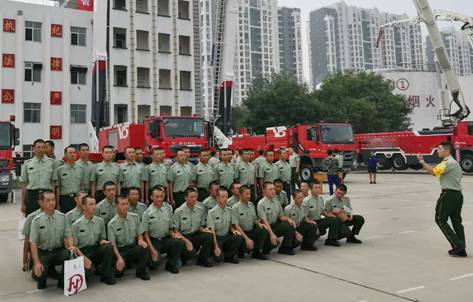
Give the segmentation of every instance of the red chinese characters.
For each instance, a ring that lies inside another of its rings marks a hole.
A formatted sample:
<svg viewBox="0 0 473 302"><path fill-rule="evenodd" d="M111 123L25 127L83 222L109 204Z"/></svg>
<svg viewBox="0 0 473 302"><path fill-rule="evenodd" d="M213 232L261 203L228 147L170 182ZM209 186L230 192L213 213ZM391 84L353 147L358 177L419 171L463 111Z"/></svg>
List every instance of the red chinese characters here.
<svg viewBox="0 0 473 302"><path fill-rule="evenodd" d="M2 99L2 103L5 104L13 104L15 100L15 93L14 89L2 89L1 95Z"/></svg>
<svg viewBox="0 0 473 302"><path fill-rule="evenodd" d="M53 140L57 140L62 139L62 126L58 125L51 125L50 128L50 139Z"/></svg>
<svg viewBox="0 0 473 302"><path fill-rule="evenodd" d="M62 58L52 57L51 60L50 65L51 63L51 71L62 71Z"/></svg>
<svg viewBox="0 0 473 302"><path fill-rule="evenodd" d="M50 94L50 104L53 105L61 105L62 103L62 92L58 91L51 91Z"/></svg>
<svg viewBox="0 0 473 302"><path fill-rule="evenodd" d="M12 19L3 18L3 30L4 32L15 33L16 31L16 20Z"/></svg>
<svg viewBox="0 0 473 302"><path fill-rule="evenodd" d="M51 37L54 37L61 38L63 33L62 25L58 24L51 24Z"/></svg>
<svg viewBox="0 0 473 302"><path fill-rule="evenodd" d="M15 66L15 55L13 54L3 54L2 57L2 66L5 68L14 68Z"/></svg>

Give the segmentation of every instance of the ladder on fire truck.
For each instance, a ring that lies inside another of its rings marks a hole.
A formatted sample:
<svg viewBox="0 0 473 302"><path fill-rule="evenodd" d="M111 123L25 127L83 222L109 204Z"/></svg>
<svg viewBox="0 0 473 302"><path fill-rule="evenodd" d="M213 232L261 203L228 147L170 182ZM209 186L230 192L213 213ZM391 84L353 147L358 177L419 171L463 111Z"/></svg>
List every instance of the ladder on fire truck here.
<svg viewBox="0 0 473 302"><path fill-rule="evenodd" d="M451 102L455 103L458 108L457 112L452 113L451 103L448 107L445 98L445 92L440 80L441 97L439 117L444 127L453 127L460 121L464 120L470 114L470 110L466 104L463 92L460 86L458 78L454 69L448 57L448 54L438 26L437 21L459 22L463 23L461 29L466 32L467 36L472 47L473 47L473 18L457 13L440 10L433 11L430 6L428 0L413 0L417 9L418 17L395 21L382 25L380 29L377 41L378 48L385 28L405 23L424 23L428 30L436 60L437 70L442 73L444 79L446 84L446 88L450 93L452 98Z"/></svg>

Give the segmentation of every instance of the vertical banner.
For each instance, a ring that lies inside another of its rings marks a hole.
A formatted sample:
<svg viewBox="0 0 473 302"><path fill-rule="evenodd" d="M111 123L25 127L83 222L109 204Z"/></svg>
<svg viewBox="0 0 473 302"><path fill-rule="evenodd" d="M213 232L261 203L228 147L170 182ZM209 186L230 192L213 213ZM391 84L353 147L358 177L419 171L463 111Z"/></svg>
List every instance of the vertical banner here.
<svg viewBox="0 0 473 302"><path fill-rule="evenodd" d="M103 127L108 126L109 122L108 111L108 105L106 101L106 60L97 60L94 65L92 69L92 121L96 129L99 129Z"/></svg>

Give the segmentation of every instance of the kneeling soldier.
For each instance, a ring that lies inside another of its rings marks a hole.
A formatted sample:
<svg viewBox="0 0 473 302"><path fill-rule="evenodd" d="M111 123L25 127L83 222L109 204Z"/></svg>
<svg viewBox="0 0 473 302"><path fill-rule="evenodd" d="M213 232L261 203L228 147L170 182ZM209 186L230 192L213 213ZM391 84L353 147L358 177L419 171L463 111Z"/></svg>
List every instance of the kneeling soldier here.
<svg viewBox="0 0 473 302"><path fill-rule="evenodd" d="M228 195L228 191L224 188L220 188L217 195L217 205L208 212L207 221L207 227L212 230L214 241L214 249L215 257L219 260L223 259L225 262L237 264L240 263L236 256L240 246L243 242L242 234L235 229L234 225L238 225L238 221L231 208L226 206Z"/></svg>
<svg viewBox="0 0 473 302"><path fill-rule="evenodd" d="M96 204L95 198L88 196L82 197L82 208L83 216L74 222L72 226L72 235L76 249L76 254L80 256L84 256L84 265L88 276L91 272L93 264L96 269L101 265L101 282L111 285L115 284L113 265L113 247L107 239L105 224L102 218L95 216Z"/></svg>
<svg viewBox="0 0 473 302"><path fill-rule="evenodd" d="M233 211L237 218L238 222L235 227L242 235L244 239L244 243L240 247L239 257L243 259L245 250L252 251L252 258L263 260L268 260L267 256L263 255L262 252L265 242L268 238L269 234L265 227L261 222L256 213L255 205L250 201L252 197L251 187L244 185L239 188L239 201L232 208Z"/></svg>
<svg viewBox="0 0 473 302"><path fill-rule="evenodd" d="M304 198L303 193L299 190L295 190L294 195L293 193L294 202L286 207L284 211L285 215L295 221L296 227L296 237L297 241L302 241L301 250L305 250L316 251L317 249L314 244L318 237L317 229L317 225L315 221L308 218L308 211L306 207L302 205Z"/></svg>
<svg viewBox="0 0 473 302"><path fill-rule="evenodd" d="M182 235L173 228L173 211L171 206L164 202L165 194L164 187L158 186L153 188L150 195L150 199L152 203L144 213L142 219L142 224L145 231L144 237L149 247L151 258L150 267L153 269L157 268L159 259L161 253L167 253L167 262L165 268L168 271L172 273L178 273L177 262L185 245L185 242Z"/></svg>
<svg viewBox="0 0 473 302"><path fill-rule="evenodd" d="M197 265L205 267L212 267L212 265L207 261L210 256L212 245L212 232L205 225L205 211L201 206L197 205L197 191L193 188L187 188L184 195L185 201L174 213L173 221L175 229L178 231L187 239L192 243L191 248L183 251L181 258L183 266L185 265L191 256L199 251Z"/></svg>
<svg viewBox="0 0 473 302"><path fill-rule="evenodd" d="M34 264L34 272L37 278L37 288L42 289L46 288L47 277L53 265L59 265L63 266L64 262L70 258L70 253L68 249L73 250L70 226L66 219L65 215L60 212L55 210L56 204L55 194L51 191L45 191L41 193L43 212L33 219L31 226L30 236L31 252ZM58 278L58 287L63 288L64 284L63 269Z"/></svg>
<svg viewBox="0 0 473 302"><path fill-rule="evenodd" d="M265 182L263 185L263 189L265 196L258 202L257 209L258 214L270 235L268 241L267 239L263 253L265 254L269 254L270 250L278 246L278 237L284 237L278 252L279 254L294 255L293 246L296 226L293 220L285 216L282 208L278 201L275 200L275 188L272 182Z"/></svg>
<svg viewBox="0 0 473 302"><path fill-rule="evenodd" d="M82 210L82 200L86 195L87 197L88 193L84 191L78 191L80 192L76 193L74 197L75 207L71 210L65 214L66 218L71 226L76 221L83 215Z"/></svg>
<svg viewBox="0 0 473 302"><path fill-rule="evenodd" d="M149 256L148 246L143 237L144 231L139 218L137 214L132 213L128 213L128 200L126 196L118 196L115 201L117 214L108 224L108 235L109 241L113 244L116 261L116 277L122 277L125 266L129 263L136 262L136 277L137 277L143 280L149 280L150 278L148 271L147 264Z"/></svg>

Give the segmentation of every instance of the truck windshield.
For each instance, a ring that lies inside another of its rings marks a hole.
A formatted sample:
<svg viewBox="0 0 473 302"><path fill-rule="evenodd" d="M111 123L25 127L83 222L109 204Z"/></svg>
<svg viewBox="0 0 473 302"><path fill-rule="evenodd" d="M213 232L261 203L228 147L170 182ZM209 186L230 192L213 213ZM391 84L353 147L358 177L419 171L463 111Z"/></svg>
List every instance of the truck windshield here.
<svg viewBox="0 0 473 302"><path fill-rule="evenodd" d="M321 130L322 142L330 144L349 144L353 143L353 133L351 125L322 125Z"/></svg>
<svg viewBox="0 0 473 302"><path fill-rule="evenodd" d="M11 146L10 127L10 124L8 123L0 123L0 149L9 149Z"/></svg>
<svg viewBox="0 0 473 302"><path fill-rule="evenodd" d="M168 137L204 137L204 127L202 119L190 118L165 118L163 121L165 135Z"/></svg>

